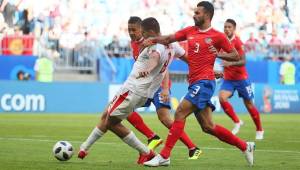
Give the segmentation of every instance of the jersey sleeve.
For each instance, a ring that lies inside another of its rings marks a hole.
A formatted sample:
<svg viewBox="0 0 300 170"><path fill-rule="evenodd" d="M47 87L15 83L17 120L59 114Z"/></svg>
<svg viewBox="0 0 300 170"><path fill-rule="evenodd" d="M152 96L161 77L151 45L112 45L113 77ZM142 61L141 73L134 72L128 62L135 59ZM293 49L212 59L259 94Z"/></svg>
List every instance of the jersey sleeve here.
<svg viewBox="0 0 300 170"><path fill-rule="evenodd" d="M180 30L175 33L175 37L176 41L183 41L187 39L187 33L191 31L190 30L194 27L187 27L185 28Z"/></svg>
<svg viewBox="0 0 300 170"><path fill-rule="evenodd" d="M226 36L225 34L221 33L220 33L218 37L218 42L217 46L218 50L222 50L221 49L228 53L229 53L233 51L233 47L229 40Z"/></svg>
<svg viewBox="0 0 300 170"><path fill-rule="evenodd" d="M151 53L156 52L160 55L158 56L161 56L163 52L163 49L160 47L163 45L154 44L156 45L153 45L149 47L148 48L147 53L149 57Z"/></svg>
<svg viewBox="0 0 300 170"><path fill-rule="evenodd" d="M172 44L174 51L174 58L178 58L182 57L185 53L185 50L179 45L180 44L176 42Z"/></svg>

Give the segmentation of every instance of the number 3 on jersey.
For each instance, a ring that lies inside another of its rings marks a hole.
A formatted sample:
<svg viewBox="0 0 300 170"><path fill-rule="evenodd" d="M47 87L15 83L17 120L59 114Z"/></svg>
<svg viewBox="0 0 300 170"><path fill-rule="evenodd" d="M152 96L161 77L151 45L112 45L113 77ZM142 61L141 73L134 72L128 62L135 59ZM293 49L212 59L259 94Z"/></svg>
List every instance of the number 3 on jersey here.
<svg viewBox="0 0 300 170"><path fill-rule="evenodd" d="M200 45L199 43L195 43L195 48L194 52L197 53L199 53Z"/></svg>

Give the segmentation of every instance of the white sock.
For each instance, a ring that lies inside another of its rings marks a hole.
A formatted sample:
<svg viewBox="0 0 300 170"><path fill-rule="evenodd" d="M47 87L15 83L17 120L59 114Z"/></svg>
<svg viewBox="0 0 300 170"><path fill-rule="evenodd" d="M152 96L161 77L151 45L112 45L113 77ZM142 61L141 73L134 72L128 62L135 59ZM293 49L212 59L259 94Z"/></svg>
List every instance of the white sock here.
<svg viewBox="0 0 300 170"><path fill-rule="evenodd" d="M82 146L81 144L80 149L84 149L86 152L93 144L94 143L100 138L104 135L104 131L103 133L98 127L95 127L92 131L89 136L83 144L82 142Z"/></svg>
<svg viewBox="0 0 300 170"><path fill-rule="evenodd" d="M139 153L149 154L150 153L150 149L139 140L132 131L127 135L127 136L122 139L123 141L131 147L137 150L138 150Z"/></svg>

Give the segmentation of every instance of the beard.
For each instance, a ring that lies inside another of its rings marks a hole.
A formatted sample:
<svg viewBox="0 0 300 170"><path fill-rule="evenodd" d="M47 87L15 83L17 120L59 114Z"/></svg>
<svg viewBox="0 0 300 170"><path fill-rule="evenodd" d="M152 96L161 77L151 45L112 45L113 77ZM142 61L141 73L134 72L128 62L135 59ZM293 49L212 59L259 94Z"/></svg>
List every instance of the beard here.
<svg viewBox="0 0 300 170"><path fill-rule="evenodd" d="M197 21L194 17L194 20L195 26L199 26L199 27L203 25L204 24L204 20L205 19L201 18L198 20Z"/></svg>

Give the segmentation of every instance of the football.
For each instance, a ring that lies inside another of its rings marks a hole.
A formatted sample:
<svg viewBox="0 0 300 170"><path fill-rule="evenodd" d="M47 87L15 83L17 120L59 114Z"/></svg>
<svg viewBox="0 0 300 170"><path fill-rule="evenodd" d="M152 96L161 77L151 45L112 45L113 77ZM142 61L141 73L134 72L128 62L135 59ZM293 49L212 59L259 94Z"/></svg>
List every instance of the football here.
<svg viewBox="0 0 300 170"><path fill-rule="evenodd" d="M72 157L73 153L73 147L70 142L66 141L59 141L54 145L53 149L53 153L56 159L60 161L66 161L70 159Z"/></svg>

